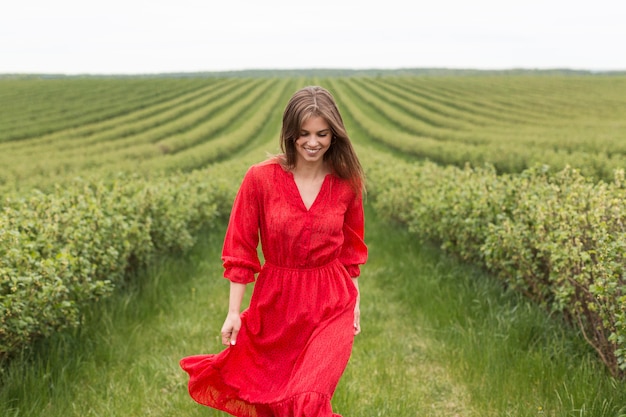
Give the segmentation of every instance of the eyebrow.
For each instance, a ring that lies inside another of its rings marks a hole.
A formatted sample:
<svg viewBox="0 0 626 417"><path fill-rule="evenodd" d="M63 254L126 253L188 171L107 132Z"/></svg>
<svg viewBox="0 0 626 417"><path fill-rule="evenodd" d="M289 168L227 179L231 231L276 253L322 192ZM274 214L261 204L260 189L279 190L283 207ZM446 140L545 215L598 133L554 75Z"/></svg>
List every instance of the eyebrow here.
<svg viewBox="0 0 626 417"><path fill-rule="evenodd" d="M315 132L319 134L321 133L330 132L331 130L329 127L328 129L325 129ZM300 129L300 133L301 132L311 133L308 130L304 129Z"/></svg>

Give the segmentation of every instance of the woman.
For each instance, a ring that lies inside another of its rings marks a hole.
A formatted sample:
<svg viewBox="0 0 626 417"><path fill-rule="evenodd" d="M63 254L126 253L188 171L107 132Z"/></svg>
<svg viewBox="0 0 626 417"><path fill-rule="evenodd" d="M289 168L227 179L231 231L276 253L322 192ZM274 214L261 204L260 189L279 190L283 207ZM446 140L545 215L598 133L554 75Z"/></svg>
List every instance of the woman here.
<svg viewBox="0 0 626 417"><path fill-rule="evenodd" d="M332 95L320 86L302 88L292 96L285 109L280 141L283 154L252 166L246 174L234 202L222 252L225 277L230 280L229 311L221 331L222 343L229 347L219 354L190 356L181 360L181 367L190 374L189 393L197 402L242 417L288 416L293 417L324 417L339 416L331 411L331 398L349 359L354 338L361 330L357 277L367 258L367 248L363 240L364 226L362 195L364 180L362 168L352 146ZM240 314L246 284L253 282L258 272L249 307ZM265 262L262 267L256 252L260 237Z"/></svg>

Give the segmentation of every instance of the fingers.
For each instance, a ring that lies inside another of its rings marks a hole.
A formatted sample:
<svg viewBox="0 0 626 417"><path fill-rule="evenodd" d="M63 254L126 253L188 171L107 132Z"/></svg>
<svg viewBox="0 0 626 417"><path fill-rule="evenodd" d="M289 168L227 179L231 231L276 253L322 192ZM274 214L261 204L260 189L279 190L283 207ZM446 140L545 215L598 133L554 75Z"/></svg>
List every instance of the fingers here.
<svg viewBox="0 0 626 417"><path fill-rule="evenodd" d="M238 336L239 330L235 329L231 331L222 331L221 334L221 340L223 345L227 346L231 345L235 345Z"/></svg>
<svg viewBox="0 0 626 417"><path fill-rule="evenodd" d="M354 313L354 317L353 326L354 334L355 336L361 333L360 316L360 308L358 304L355 306Z"/></svg>
<svg viewBox="0 0 626 417"><path fill-rule="evenodd" d="M230 339L230 344L235 346L239 331L238 329L234 329L232 332Z"/></svg>
<svg viewBox="0 0 626 417"><path fill-rule="evenodd" d="M236 344L237 339L241 326L241 320L239 315L228 315L221 330L221 341L223 345L228 346L232 346Z"/></svg>

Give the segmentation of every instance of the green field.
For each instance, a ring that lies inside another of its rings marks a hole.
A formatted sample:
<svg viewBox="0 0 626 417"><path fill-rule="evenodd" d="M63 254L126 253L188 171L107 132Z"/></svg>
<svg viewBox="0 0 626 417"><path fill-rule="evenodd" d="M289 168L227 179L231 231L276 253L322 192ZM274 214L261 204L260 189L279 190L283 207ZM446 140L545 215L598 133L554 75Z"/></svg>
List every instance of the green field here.
<svg viewBox="0 0 626 417"><path fill-rule="evenodd" d="M312 82L323 83L334 92L349 120L358 125L361 134L354 139L358 142L374 142L392 151L429 159L442 164L493 163L500 172L519 172L539 162L559 169L569 164L582 170L583 174L611 180L614 169L625 167L626 143L623 138L626 127L626 76L500 76L496 77L366 77L321 79L274 78L212 79L168 79L0 80L0 99L4 110L0 116L0 187L43 187L86 172L102 175L119 171L147 172L196 169L257 145L264 139L260 131L268 124L276 129L276 112L296 86Z"/></svg>
<svg viewBox="0 0 626 417"><path fill-rule="evenodd" d="M220 347L211 335L219 330L226 299L218 253L232 197L247 166L277 151L282 109L294 90L317 83L333 91L366 171L368 182L366 240L371 249L371 260L363 269L363 334L357 339L353 359L337 392L333 407L346 416L626 416L626 210L622 206L626 193L626 75L541 74L332 76L321 74L243 77L180 77L0 79L0 193L3 197L0 215L0 416L222 415L196 406L186 395L184 373L177 368L178 357Z"/></svg>

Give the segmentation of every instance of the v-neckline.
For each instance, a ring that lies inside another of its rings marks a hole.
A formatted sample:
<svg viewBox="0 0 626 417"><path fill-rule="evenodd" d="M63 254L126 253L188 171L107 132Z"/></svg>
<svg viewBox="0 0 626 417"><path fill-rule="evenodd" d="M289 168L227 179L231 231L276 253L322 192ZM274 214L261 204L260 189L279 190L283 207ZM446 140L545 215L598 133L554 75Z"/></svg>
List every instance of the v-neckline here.
<svg viewBox="0 0 626 417"><path fill-rule="evenodd" d="M310 206L307 207L302 196L302 194L295 179L295 177L292 172L288 172L289 176L301 205L305 210L306 212L310 212L312 208L316 205L320 197L331 174L329 173L324 176L322 183Z"/></svg>

